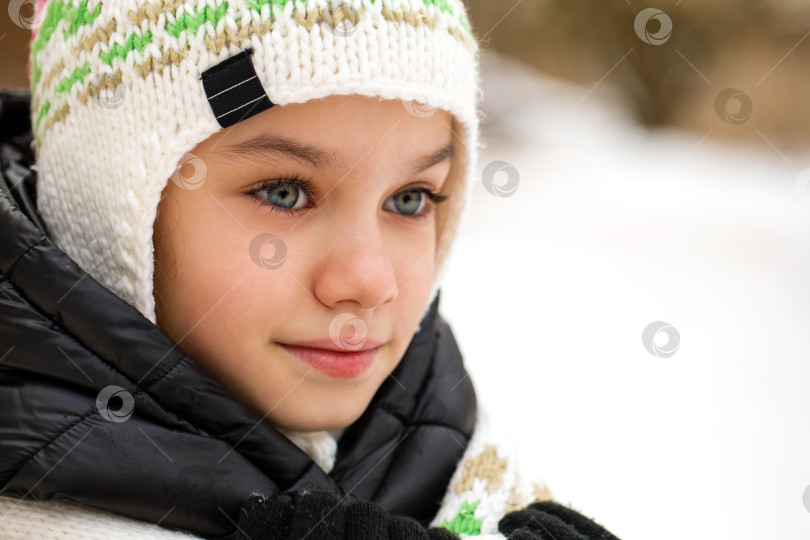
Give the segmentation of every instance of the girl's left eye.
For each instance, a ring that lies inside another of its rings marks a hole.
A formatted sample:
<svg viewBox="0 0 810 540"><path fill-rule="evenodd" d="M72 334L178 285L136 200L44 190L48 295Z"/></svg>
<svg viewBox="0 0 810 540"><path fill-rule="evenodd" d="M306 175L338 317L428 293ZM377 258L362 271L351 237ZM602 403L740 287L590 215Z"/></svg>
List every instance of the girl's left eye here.
<svg viewBox="0 0 810 540"><path fill-rule="evenodd" d="M421 215L425 206L428 204L428 199L431 194L426 188L418 188L412 189L395 194L384 202L383 208L409 216Z"/></svg>
<svg viewBox="0 0 810 540"><path fill-rule="evenodd" d="M311 181L294 176L290 177L264 181L255 188L246 193L254 199L261 207L267 207L273 211L294 215L302 211L311 200L315 199ZM399 192L385 201L383 205L384 209L415 219L427 218L431 212L436 211L436 205L445 201L448 196L436 194L426 187L416 187Z"/></svg>

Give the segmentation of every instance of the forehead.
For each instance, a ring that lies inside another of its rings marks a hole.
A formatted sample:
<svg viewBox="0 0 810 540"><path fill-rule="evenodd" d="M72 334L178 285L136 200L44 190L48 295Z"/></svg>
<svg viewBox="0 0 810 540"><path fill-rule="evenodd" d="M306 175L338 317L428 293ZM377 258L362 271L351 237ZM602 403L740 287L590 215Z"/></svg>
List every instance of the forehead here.
<svg viewBox="0 0 810 540"><path fill-rule="evenodd" d="M217 133L200 145L200 149L232 161L263 162L290 158L314 168L339 170L359 161L392 160L413 167L415 173L453 157L452 116L445 111L438 109L426 109L417 103L350 95L346 96L331 96L321 99L274 107Z"/></svg>
<svg viewBox="0 0 810 540"><path fill-rule="evenodd" d="M332 95L324 98L274 107L219 132L200 145L202 149L221 152L236 151L244 155L253 150L260 152L262 145L255 142L263 138L285 139L299 142L324 151L333 156L347 158L363 156L373 148L377 154L392 154L403 158L434 152L440 147L452 142L452 116L444 110L427 108L423 104L355 95ZM312 155L312 162L320 156Z"/></svg>

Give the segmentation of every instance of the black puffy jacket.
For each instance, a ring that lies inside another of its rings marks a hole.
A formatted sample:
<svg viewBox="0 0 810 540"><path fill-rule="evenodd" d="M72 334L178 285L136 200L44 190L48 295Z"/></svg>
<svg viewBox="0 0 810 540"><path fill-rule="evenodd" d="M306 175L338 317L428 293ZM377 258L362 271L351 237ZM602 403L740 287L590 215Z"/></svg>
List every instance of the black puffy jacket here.
<svg viewBox="0 0 810 540"><path fill-rule="evenodd" d="M327 475L302 451L264 419L238 401L164 333L123 300L94 280L52 242L36 210L36 178L30 144L29 95L26 91L0 92L0 496L39 500L68 499L127 516L211 537L232 534L241 506L254 491L266 496L312 484L348 499L369 499L396 513L427 523L434 516L451 476L475 427L476 399L451 330L438 314L438 295L392 377L383 384L360 419L347 429L340 440L334 469ZM132 415L117 419L114 413L130 405Z"/></svg>

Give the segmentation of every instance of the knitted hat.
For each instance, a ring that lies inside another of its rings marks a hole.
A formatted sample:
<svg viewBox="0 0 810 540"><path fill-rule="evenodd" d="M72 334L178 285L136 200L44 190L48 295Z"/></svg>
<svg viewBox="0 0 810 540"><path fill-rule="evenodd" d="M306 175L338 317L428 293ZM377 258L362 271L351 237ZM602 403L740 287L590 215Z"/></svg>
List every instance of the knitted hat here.
<svg viewBox="0 0 810 540"><path fill-rule="evenodd" d="M433 107L449 111L464 148L458 148L451 169L449 206L444 230L439 232L436 273L428 306L433 301L444 276L449 249L467 213L471 191L471 174L477 157L480 90L478 68L478 46L461 0L131 0L37 0L29 68L32 93L31 117L38 178L37 206L54 242L93 277L155 323L153 227L162 190L189 151L220 129L275 105L304 102L334 94L355 94L413 102L413 114L428 114Z"/></svg>

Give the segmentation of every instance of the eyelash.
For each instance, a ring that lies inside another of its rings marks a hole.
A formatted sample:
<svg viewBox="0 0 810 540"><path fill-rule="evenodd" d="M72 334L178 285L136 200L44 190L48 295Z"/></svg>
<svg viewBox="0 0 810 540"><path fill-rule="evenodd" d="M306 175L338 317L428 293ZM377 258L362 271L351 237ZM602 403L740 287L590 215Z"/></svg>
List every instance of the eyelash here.
<svg viewBox="0 0 810 540"><path fill-rule="evenodd" d="M295 216L307 208L296 209L286 208L270 203L258 196L260 192L273 189L282 185L292 185L303 191L311 202L315 199L314 190L311 182L312 178L303 179L297 175L279 177L275 179L262 181L255 187L249 190L246 194L252 198L260 207L266 207L273 212ZM428 210L423 210L421 214L398 214L404 217L418 221L426 220L439 209L437 205L447 200L448 196L436 193L425 187L414 187L402 192L420 192L425 194L430 202Z"/></svg>

